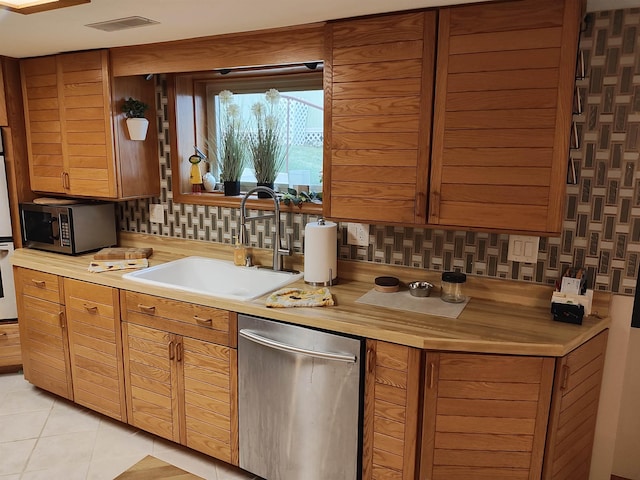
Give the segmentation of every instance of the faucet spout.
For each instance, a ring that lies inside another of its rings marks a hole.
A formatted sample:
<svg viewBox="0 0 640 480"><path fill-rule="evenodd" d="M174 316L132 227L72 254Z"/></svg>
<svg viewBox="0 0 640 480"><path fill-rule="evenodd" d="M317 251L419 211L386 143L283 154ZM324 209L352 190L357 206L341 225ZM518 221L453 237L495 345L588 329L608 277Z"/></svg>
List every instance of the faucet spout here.
<svg viewBox="0 0 640 480"><path fill-rule="evenodd" d="M241 200L240 211L240 236L242 244L246 243L245 227L246 223L259 219L268 218L275 218L275 224L274 239L272 243L273 251L273 258L272 269L275 271L283 271L283 256L287 255L291 255L291 240L288 239L286 248L282 248L282 239L279 202L275 191L267 187L261 186L257 186L248 191ZM268 194L273 201L274 205L274 213L260 216L247 216L246 209L246 202L252 193L261 192Z"/></svg>

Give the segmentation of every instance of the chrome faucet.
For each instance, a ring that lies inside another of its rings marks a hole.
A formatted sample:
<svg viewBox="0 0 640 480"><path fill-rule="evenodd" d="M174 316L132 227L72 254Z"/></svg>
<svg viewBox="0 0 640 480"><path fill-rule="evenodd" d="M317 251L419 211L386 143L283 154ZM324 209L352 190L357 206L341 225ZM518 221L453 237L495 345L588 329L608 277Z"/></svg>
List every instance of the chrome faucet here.
<svg viewBox="0 0 640 480"><path fill-rule="evenodd" d="M279 202L276 193L272 189L262 186L257 186L247 192L242 199L240 209L240 242L246 245L246 228L245 226L248 221L253 221L268 218L273 218L276 224L275 228L273 244L273 258L272 269L275 271L283 271L283 256L292 254L291 247L291 239L288 235L286 248L282 248L282 241ZM260 192L267 193L273 199L274 205L274 213L246 217L246 201L254 192Z"/></svg>

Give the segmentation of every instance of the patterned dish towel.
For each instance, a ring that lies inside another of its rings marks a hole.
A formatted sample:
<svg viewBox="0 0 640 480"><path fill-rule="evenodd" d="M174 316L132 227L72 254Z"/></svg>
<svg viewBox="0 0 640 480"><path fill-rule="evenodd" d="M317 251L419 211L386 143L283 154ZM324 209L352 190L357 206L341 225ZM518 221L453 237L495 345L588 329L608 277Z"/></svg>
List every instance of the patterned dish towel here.
<svg viewBox="0 0 640 480"><path fill-rule="evenodd" d="M284 288L272 293L266 300L266 306L275 308L292 307L334 306L334 301L329 289L325 287L313 290L304 290L296 288Z"/></svg>
<svg viewBox="0 0 640 480"><path fill-rule="evenodd" d="M133 259L111 260L91 260L88 270L90 272L101 272L127 269L148 268L148 259L144 258L140 259Z"/></svg>

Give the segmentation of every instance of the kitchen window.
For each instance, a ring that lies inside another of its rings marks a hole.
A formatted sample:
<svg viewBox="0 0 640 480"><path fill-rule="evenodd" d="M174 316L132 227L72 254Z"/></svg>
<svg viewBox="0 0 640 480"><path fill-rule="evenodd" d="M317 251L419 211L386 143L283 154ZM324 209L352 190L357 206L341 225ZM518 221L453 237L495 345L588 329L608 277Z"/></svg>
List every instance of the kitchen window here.
<svg viewBox="0 0 640 480"><path fill-rule="evenodd" d="M281 128L284 161L276 179L275 186L281 193L299 186L308 186L310 192L322 192L322 183L324 107L323 70L321 62L309 64L246 69L220 70L205 74L176 75L174 96L178 143L176 150L178 158L173 160L174 169L178 159L179 180L174 183L174 198L178 188L180 202L231 206L240 201L235 197L225 197L220 191L192 194L188 179L188 172L185 166L189 156L195 153L194 145L208 158L206 164L201 164L201 173L211 172L219 183L220 178L215 145L220 132L220 119L221 111L220 92L227 90L233 93L234 102L238 107L247 134L253 126L252 106L256 101L264 101L266 90L277 89L281 97L277 106L278 118ZM254 187L256 183L250 153L241 177L241 191L245 192ZM192 132L187 124L186 130L180 126L185 125L190 108L194 119ZM191 96L193 100L190 107L187 95ZM305 211L314 205L305 205ZM319 212L322 206L315 204Z"/></svg>

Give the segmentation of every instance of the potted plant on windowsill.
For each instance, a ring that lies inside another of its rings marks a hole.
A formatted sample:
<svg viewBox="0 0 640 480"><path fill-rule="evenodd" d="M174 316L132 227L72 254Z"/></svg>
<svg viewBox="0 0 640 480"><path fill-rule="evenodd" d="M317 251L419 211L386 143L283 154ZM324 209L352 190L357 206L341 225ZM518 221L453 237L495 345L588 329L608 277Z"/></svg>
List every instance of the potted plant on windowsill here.
<svg viewBox="0 0 640 480"><path fill-rule="evenodd" d="M129 97L122 105L122 110L126 117L127 128L129 132L129 136L131 140L145 140L149 122L144 116L145 111L149 108L148 105L141 101Z"/></svg>
<svg viewBox="0 0 640 480"><path fill-rule="evenodd" d="M240 194L240 179L245 165L246 157L246 142L242 127L242 121L239 108L234 102L232 92L227 89L219 93L219 99L223 109L223 115L220 116L220 136L217 142L218 162L221 180L224 186L224 192L225 196L236 196Z"/></svg>
<svg viewBox="0 0 640 480"><path fill-rule="evenodd" d="M249 136L249 149L258 186L266 186L273 189L274 183L283 163L283 145L280 138L280 127L278 113L279 91L270 88L265 94L267 105L260 101L251 106L255 121L255 125ZM269 195L258 192L258 198L265 198Z"/></svg>

